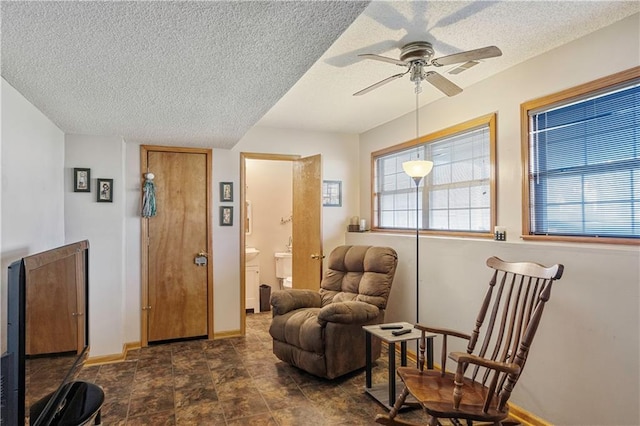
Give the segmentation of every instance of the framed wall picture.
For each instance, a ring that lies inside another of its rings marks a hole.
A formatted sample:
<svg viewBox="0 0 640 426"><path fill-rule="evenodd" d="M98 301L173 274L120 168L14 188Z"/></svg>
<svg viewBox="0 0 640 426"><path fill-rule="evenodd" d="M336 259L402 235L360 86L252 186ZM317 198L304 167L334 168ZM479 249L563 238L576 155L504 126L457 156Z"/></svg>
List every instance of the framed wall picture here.
<svg viewBox="0 0 640 426"><path fill-rule="evenodd" d="M220 226L233 226L233 207L231 206L221 206L220 209Z"/></svg>
<svg viewBox="0 0 640 426"><path fill-rule="evenodd" d="M233 200L233 183L231 182L221 182L220 185L220 201L223 202L232 202Z"/></svg>
<svg viewBox="0 0 640 426"><path fill-rule="evenodd" d="M97 178L97 202L113 202L113 179Z"/></svg>
<svg viewBox="0 0 640 426"><path fill-rule="evenodd" d="M90 192L90 168L73 168L74 178L74 192Z"/></svg>
<svg viewBox="0 0 640 426"><path fill-rule="evenodd" d="M342 207L342 191L341 187L342 181L326 180L323 183L322 194L323 206L332 207Z"/></svg>

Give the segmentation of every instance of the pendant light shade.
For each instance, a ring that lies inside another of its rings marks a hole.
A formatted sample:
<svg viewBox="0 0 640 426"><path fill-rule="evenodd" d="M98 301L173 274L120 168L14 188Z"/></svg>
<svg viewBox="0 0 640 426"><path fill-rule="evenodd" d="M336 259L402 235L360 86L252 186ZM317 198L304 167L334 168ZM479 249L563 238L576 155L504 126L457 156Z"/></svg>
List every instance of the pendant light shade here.
<svg viewBox="0 0 640 426"><path fill-rule="evenodd" d="M415 161L407 161L402 164L404 172L408 175L413 178L422 178L432 171L433 166L433 162L424 160L417 160Z"/></svg>

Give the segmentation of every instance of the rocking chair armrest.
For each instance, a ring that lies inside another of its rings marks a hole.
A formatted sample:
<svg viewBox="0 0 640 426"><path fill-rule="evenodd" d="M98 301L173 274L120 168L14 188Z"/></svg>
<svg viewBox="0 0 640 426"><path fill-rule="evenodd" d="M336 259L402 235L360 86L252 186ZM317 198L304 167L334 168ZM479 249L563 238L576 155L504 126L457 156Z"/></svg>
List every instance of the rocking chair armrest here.
<svg viewBox="0 0 640 426"><path fill-rule="evenodd" d="M422 331L433 333L444 335L449 335L467 340L470 340L471 336L465 333L459 332L458 331L444 328L439 328L427 326L418 323L414 325L414 328L418 329Z"/></svg>
<svg viewBox="0 0 640 426"><path fill-rule="evenodd" d="M293 289L288 289L284 290L278 290L273 292L270 299L270 303L273 307L273 315L282 315L295 309L315 307L321 307L321 297L319 293L313 290Z"/></svg>
<svg viewBox="0 0 640 426"><path fill-rule="evenodd" d="M470 335L454 330L443 328L432 327L417 323L414 327L422 332L422 336L420 340L420 351L419 358L420 360L419 365L422 370L424 366L424 354L423 348L425 344L425 333L434 333L442 336L441 356L440 359L442 372L446 371L446 363L448 350L447 347L447 340L448 336L451 336L467 340L471 339Z"/></svg>
<svg viewBox="0 0 640 426"><path fill-rule="evenodd" d="M454 380L453 399L453 409L458 410L464 395L465 381L465 372L468 364L473 364L481 366L491 370L507 373L510 381L515 381L514 377L520 373L521 367L514 363L498 362L475 355L462 352L452 352L448 357L457 362L457 366ZM509 397L510 391L505 393L500 391L500 401L498 406L501 411ZM494 380L489 386L487 395L494 395L496 383ZM487 396L484 403L483 410L487 410L491 401L492 397Z"/></svg>
<svg viewBox="0 0 640 426"><path fill-rule="evenodd" d="M477 355L470 354L463 352L452 352L449 356L449 358L458 363L469 363L510 374L519 374L521 367L514 363L499 362L477 356Z"/></svg>

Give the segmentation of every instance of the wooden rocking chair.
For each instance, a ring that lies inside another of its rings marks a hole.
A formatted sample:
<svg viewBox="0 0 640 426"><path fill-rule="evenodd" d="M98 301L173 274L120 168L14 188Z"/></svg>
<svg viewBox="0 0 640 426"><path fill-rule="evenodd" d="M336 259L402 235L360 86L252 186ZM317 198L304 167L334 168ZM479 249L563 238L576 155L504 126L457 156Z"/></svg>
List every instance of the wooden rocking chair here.
<svg viewBox="0 0 640 426"><path fill-rule="evenodd" d="M471 335L455 331L416 324L415 328L422 330L422 336L419 342L419 367L399 367L397 372L404 385L404 389L388 415L377 415L376 422L385 425L411 425L395 417L408 395L412 395L427 414L427 424L433 426L440 424L438 419L449 419L455 424L460 424L459 419L464 419L470 425L475 421L499 424L506 420L509 414L508 400L523 369L546 303L549 299L553 281L561 278L564 266L559 264L547 268L534 263L509 263L492 256L486 263L494 272ZM424 369L425 357L425 336L427 332L443 335L441 362L441 371ZM454 373L446 372L447 340L448 335L468 340L467 352L452 352L448 357L458 364ZM483 327L487 316L487 325Z"/></svg>

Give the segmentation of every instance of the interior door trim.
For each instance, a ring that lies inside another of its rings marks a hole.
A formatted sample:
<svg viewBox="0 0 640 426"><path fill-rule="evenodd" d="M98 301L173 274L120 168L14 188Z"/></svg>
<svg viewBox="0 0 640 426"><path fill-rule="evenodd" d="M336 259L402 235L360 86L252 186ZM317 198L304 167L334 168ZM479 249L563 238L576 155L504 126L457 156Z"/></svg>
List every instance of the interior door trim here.
<svg viewBox="0 0 640 426"><path fill-rule="evenodd" d="M208 186L206 193L206 210L207 253L209 253L209 260L207 264L207 327L208 339L212 340L214 336L213 294L213 279L212 220L211 216L212 208L212 149L148 145L140 145L140 182L141 188L144 181L144 174L148 172L147 166L148 152L155 152L194 153L206 155L206 181ZM148 224L149 218L141 218L141 341L142 348L148 346L148 316L146 307L149 307L148 293L149 289L148 276Z"/></svg>

